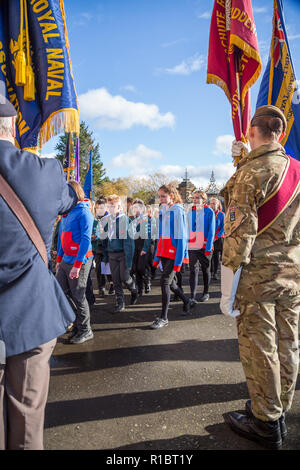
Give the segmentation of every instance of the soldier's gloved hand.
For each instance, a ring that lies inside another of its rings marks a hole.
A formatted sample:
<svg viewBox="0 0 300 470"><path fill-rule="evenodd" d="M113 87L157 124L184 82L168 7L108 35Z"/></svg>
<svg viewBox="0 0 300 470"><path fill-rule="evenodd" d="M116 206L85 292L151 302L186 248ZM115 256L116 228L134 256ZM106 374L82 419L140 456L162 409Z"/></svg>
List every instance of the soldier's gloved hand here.
<svg viewBox="0 0 300 470"><path fill-rule="evenodd" d="M229 268L221 264L221 295L220 308L223 314L228 316L235 317L240 314L239 310L235 310L234 307L235 295L237 288L241 272L241 268L235 273Z"/></svg>
<svg viewBox="0 0 300 470"><path fill-rule="evenodd" d="M232 143L232 155L233 159L234 159L242 155L242 151L243 152L243 156L246 156L249 152L249 150L248 145L241 141L234 140Z"/></svg>

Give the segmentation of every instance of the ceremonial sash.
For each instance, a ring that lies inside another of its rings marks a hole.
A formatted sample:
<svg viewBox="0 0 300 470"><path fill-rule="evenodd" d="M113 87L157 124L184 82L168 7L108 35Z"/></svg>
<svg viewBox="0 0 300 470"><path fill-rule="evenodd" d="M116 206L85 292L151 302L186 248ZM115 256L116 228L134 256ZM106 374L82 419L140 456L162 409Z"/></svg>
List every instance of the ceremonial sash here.
<svg viewBox="0 0 300 470"><path fill-rule="evenodd" d="M272 225L277 219L292 202L297 194L300 182L300 163L292 157L288 156L287 164L279 184L273 193L272 193L258 210L258 231L257 235L259 235Z"/></svg>

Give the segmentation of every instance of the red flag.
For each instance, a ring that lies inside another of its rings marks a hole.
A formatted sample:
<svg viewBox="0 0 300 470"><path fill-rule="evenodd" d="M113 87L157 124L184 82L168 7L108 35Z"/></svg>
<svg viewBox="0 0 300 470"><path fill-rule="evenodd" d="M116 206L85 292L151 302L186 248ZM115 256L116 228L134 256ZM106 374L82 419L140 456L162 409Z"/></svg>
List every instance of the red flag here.
<svg viewBox="0 0 300 470"><path fill-rule="evenodd" d="M236 140L242 141L246 142L246 138L251 115L250 96L250 88L257 80L261 72L262 66L258 46L257 35L253 15L251 0L215 0L210 29L209 47L207 77L207 83L215 83L223 89L231 104L232 108L232 119L234 132Z"/></svg>

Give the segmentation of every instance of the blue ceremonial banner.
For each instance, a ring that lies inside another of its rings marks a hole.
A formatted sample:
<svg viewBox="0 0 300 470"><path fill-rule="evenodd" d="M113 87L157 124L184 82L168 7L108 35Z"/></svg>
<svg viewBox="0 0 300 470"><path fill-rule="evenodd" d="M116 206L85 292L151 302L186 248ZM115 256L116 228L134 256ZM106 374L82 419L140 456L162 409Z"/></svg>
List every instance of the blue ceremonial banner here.
<svg viewBox="0 0 300 470"><path fill-rule="evenodd" d="M6 96L18 111L16 144L21 148L35 151L45 143L53 136L61 132L74 132L79 136L79 116L77 100L72 71L63 0L1 0L0 5L0 79Z"/></svg>
<svg viewBox="0 0 300 470"><path fill-rule="evenodd" d="M93 187L93 177L92 158L92 150L90 150L90 157L89 168L85 178L84 186L84 190L85 196L89 199L93 199L92 191Z"/></svg>
<svg viewBox="0 0 300 470"><path fill-rule="evenodd" d="M300 160L300 89L299 82L296 81L284 20L282 4L282 0L274 0L273 30L269 61L264 75L261 84L257 101L257 107L268 104L275 105L283 111L287 120L287 128L286 135L281 142L287 153L298 160Z"/></svg>

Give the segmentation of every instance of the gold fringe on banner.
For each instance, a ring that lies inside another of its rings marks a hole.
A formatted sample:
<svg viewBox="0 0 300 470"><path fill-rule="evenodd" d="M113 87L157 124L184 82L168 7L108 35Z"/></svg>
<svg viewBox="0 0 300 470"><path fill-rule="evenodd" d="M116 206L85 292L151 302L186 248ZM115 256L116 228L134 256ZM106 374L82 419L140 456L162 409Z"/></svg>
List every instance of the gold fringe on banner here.
<svg viewBox="0 0 300 470"><path fill-rule="evenodd" d="M80 125L79 114L76 109L69 108L65 108L54 112L49 117L43 124L41 128L39 136L40 138L40 143L41 147L52 137L62 132L75 132L78 136L80 132Z"/></svg>

